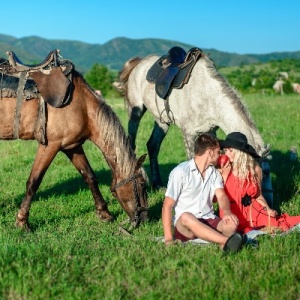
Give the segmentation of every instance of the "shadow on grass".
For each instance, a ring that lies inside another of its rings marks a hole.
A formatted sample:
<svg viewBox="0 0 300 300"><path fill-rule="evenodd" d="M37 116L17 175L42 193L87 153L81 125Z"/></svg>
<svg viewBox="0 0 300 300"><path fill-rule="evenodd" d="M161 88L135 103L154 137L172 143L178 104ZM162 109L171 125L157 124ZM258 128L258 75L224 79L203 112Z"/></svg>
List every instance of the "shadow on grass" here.
<svg viewBox="0 0 300 300"><path fill-rule="evenodd" d="M76 178L75 178L58 182L50 188L40 191L38 190L33 200L35 203L39 199L46 199L53 195L59 195L64 194L67 198L77 194L81 191L89 190L88 186L78 172ZM104 170L96 171L95 173L99 184L109 187L111 183L112 179L112 172L109 170L102 169ZM163 197L160 202L149 208L149 220L156 222L161 218L161 209L162 207ZM166 164L161 166L161 173L164 184L166 186L168 178L170 172L177 164ZM16 197L15 201L14 199L15 208L19 209L25 193L25 186L24 189L24 193ZM144 167L150 179L150 168L149 164L145 164ZM118 214L113 214L114 219L117 219L120 214L116 213ZM150 182L148 186L148 191L152 191ZM43 182L47 180L47 177L43 178ZM50 219L46 222L49 223ZM92 192L91 195L91 200L92 198ZM114 200L117 202L117 199ZM55 221L53 218L53 222Z"/></svg>
<svg viewBox="0 0 300 300"><path fill-rule="evenodd" d="M76 194L81 190L85 190L88 189L88 186L80 175L77 172L78 176L75 178L56 183L55 185L50 188L49 188L44 191L40 191L38 190L34 198L34 199L39 198L46 198L54 194L65 194L66 196L70 196ZM110 184L112 177L112 173L108 170L100 170L102 171L95 172L98 182L98 184L110 186ZM17 198L20 200L16 203L20 205L24 196L25 192L25 187L24 189L24 193ZM46 181L45 177L42 182Z"/></svg>
<svg viewBox="0 0 300 300"><path fill-rule="evenodd" d="M283 153L279 151L272 151L272 159L270 162L272 177L272 183L274 191L274 208L278 210L281 203L289 201L297 191L297 185L299 180L300 168L299 160L293 161L290 160L289 152ZM78 175L76 178L57 183L52 187L44 191L38 192L34 199L35 202L37 198L47 198L54 194L63 194L67 196L76 195L79 191L88 189L88 185L84 181L82 177ZM164 195L162 199L149 208L149 222L156 222L160 220L161 216L161 212ZM101 170L95 172L99 184L110 187L112 178L112 174L110 170ZM172 169L179 165L176 163L165 164L159 166L162 180L165 187L166 187L168 181L168 177ZM21 204L24 194L18 196L15 202L17 210ZM150 179L150 168L149 164L145 164L144 167ZM149 182L148 190L151 191L151 182ZM113 216L116 220L120 214L118 214Z"/></svg>
<svg viewBox="0 0 300 300"><path fill-rule="evenodd" d="M269 161L272 176L272 180L274 200L274 208L279 211L280 203L288 202L295 194L297 192L300 179L300 164L299 159L292 161L290 158L290 152L288 151L284 153L279 151L272 151L272 160Z"/></svg>

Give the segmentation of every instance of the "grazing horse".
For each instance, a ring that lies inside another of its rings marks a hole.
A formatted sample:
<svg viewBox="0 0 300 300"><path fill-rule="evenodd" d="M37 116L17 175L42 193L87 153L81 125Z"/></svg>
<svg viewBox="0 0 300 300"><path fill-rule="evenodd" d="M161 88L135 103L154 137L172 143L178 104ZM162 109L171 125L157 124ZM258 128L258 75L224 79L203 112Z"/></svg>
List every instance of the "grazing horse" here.
<svg viewBox="0 0 300 300"><path fill-rule="evenodd" d="M150 165L152 184L155 189L163 186L159 170L158 157L161 144L166 135L171 124L175 124L181 129L188 158L192 158L194 151L194 138L197 133L210 132L216 133L217 128L221 128L225 134L236 131L240 131L246 135L249 142L261 156L265 156L270 150L265 146L263 140L249 113L236 92L224 79L218 72L213 61L198 48L191 49L183 60L183 55L178 47L174 47L176 51L169 51L168 57L149 56L143 59L138 57L128 60L119 74L119 81L114 84L116 88L124 93L129 116L128 129L133 148L135 147L137 132L141 119L147 110L153 114L155 121L152 133L147 143ZM180 69L186 69L190 64L193 68L180 75ZM270 188L270 175L266 179ZM174 81L179 87L172 88ZM185 82L180 82L180 77L184 77ZM172 61L177 62L172 65Z"/></svg>
<svg viewBox="0 0 300 300"><path fill-rule="evenodd" d="M83 148L83 144L87 139L94 143L102 152L112 172L111 191L129 217L133 227L146 220L148 207L146 189L146 173L142 167L146 154L137 159L120 121L109 105L98 95L92 90L70 61L57 58L58 50L53 50L45 61L38 65L23 65L13 52L8 52L9 60L0 59L0 139L9 140L15 139L30 140L36 139L39 143L32 169L26 184L26 192L16 217L16 225L23 228L30 230L28 219L31 203L48 168L59 151L65 153L88 185L93 195L97 214L101 220L111 221L113 218L99 189L96 176L89 163Z"/></svg>

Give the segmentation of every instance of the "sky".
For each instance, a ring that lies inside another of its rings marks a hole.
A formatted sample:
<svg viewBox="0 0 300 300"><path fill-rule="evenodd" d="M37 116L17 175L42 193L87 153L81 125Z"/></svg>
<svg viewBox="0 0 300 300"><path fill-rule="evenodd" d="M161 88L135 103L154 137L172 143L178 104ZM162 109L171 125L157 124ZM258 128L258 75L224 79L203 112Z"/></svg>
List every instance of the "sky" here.
<svg viewBox="0 0 300 300"><path fill-rule="evenodd" d="M273 52L294 51L300 51L300 0L193 0L189 1L171 0L154 0L150 1L136 0L50 0L16 0L14 1L4 1L1 6L1 26L0 33L18 38L33 36L54 40L62 40L79 41L94 44L103 44L117 37L123 37L134 39L155 38L184 43L204 49L215 49L226 52L242 54L261 54Z"/></svg>

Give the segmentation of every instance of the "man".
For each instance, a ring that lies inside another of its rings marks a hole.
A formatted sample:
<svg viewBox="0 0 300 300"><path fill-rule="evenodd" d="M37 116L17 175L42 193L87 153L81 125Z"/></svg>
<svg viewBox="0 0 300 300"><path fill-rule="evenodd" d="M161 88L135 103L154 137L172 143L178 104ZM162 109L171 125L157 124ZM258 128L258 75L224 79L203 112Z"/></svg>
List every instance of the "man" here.
<svg viewBox="0 0 300 300"><path fill-rule="evenodd" d="M189 240L198 238L219 244L223 251L237 252L243 247L243 236L237 233L238 220L236 216L231 213L229 201L224 191L222 177L219 171L214 167L219 157L220 146L217 138L209 134L200 134L195 141L195 153L194 158L178 165L170 174L162 210L162 218L165 242L166 245L173 243L172 222L173 217L172 213L174 208L175 213L174 218L174 237L184 242ZM214 214L213 203L214 196L215 196L221 209L224 213L224 217L221 219Z"/></svg>

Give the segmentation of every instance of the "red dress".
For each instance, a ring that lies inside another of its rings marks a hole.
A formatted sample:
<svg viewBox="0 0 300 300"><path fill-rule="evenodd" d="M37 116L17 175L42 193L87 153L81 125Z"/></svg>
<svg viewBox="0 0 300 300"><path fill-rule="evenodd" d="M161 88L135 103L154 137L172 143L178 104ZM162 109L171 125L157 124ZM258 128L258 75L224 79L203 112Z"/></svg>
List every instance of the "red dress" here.
<svg viewBox="0 0 300 300"><path fill-rule="evenodd" d="M254 229L261 229L265 227L272 228L277 228L281 230L281 231L285 231L300 223L300 216L290 216L286 213L279 216L274 217L270 217L267 212L264 208L255 198L259 192L259 187L257 184L246 182L241 183L241 181L232 174L231 172L228 176L224 189L229 199L232 213L236 215L239 220L239 225L237 230L246 233ZM251 204L247 206L242 205L242 199L247 193L251 198ZM222 218L224 213L220 209L220 217Z"/></svg>

